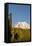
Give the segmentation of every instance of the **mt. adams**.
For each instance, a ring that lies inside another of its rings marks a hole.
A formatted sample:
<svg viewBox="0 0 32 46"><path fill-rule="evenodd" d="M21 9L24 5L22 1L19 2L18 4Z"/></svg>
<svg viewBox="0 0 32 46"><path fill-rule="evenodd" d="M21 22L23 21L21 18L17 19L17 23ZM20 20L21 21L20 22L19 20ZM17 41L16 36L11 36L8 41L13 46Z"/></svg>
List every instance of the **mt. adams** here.
<svg viewBox="0 0 32 46"><path fill-rule="evenodd" d="M13 27L15 28L19 28L26 29L30 29L30 25L28 23L24 22L19 22Z"/></svg>

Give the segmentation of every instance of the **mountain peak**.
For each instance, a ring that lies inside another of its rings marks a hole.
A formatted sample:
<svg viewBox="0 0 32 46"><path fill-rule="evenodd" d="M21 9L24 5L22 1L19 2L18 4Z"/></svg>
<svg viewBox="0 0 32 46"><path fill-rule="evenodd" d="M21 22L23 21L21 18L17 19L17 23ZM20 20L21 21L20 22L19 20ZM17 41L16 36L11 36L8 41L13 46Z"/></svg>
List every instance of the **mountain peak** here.
<svg viewBox="0 0 32 46"><path fill-rule="evenodd" d="M17 28L28 29L30 29L30 25L26 22L17 22L17 24L13 27Z"/></svg>

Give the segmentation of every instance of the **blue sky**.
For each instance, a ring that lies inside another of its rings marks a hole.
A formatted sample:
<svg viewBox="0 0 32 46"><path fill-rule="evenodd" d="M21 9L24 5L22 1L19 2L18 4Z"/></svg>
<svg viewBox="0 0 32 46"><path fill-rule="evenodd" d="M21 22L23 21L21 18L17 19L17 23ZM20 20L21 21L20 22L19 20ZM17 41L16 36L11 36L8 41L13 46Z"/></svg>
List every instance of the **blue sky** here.
<svg viewBox="0 0 32 46"><path fill-rule="evenodd" d="M31 25L32 23L32 4L31 6Z"/></svg>
<svg viewBox="0 0 32 46"><path fill-rule="evenodd" d="M9 4L9 13L12 13L12 23L13 25L17 23L18 22L24 22L24 21L28 23L30 23L30 6L28 5L14 5L16 4L12 5L14 4Z"/></svg>

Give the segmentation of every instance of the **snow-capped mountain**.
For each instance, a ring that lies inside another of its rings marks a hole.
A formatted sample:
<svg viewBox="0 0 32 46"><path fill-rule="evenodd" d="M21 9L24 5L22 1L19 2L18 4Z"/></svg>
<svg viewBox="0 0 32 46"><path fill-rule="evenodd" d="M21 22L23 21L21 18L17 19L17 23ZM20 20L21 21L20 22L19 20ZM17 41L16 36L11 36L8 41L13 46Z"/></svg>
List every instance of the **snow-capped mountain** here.
<svg viewBox="0 0 32 46"><path fill-rule="evenodd" d="M28 23L24 22L19 22L13 27L17 28L28 29L30 29L30 25Z"/></svg>

